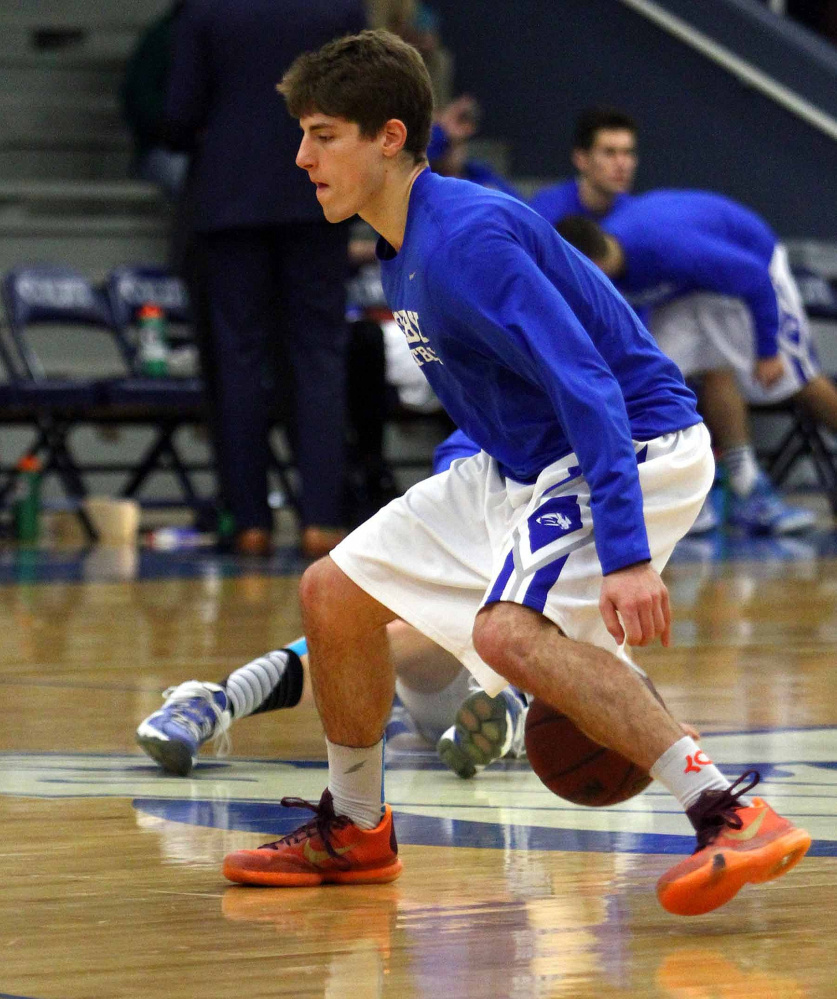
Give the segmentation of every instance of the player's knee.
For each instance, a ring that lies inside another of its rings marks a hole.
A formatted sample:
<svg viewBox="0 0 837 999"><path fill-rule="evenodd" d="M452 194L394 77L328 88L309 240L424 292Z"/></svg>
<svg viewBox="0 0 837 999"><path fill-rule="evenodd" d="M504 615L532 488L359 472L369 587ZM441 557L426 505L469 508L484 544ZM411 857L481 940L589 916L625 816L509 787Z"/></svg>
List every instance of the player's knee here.
<svg viewBox="0 0 837 999"><path fill-rule="evenodd" d="M345 576L327 555L315 562L305 570L299 585L299 594L301 606L306 618L321 617L329 612L340 599L340 588Z"/></svg>
<svg viewBox="0 0 837 999"><path fill-rule="evenodd" d="M473 629L472 638L475 649L482 660L503 676L510 679L522 667L520 652L514 640L514 605L496 603L482 609L477 616Z"/></svg>
<svg viewBox="0 0 837 999"><path fill-rule="evenodd" d="M326 630L357 634L382 626L393 617L386 609L355 584L337 565L330 557L326 556L311 565L304 573L299 585L299 596L307 635Z"/></svg>

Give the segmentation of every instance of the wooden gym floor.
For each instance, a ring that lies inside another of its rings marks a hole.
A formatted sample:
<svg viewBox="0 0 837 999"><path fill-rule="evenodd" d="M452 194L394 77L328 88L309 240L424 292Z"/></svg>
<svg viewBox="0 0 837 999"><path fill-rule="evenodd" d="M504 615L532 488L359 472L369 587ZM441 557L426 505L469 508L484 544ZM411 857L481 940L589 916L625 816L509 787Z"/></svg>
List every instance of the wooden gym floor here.
<svg viewBox="0 0 837 999"><path fill-rule="evenodd" d="M725 537L681 544L667 573L676 617L675 648L643 650L640 657L674 712L705 731L704 746L731 775L758 764L768 799L814 834L812 854L784 880L748 889L721 911L687 921L662 912L652 891L657 876L692 845L688 824L670 797L654 788L623 806L602 810L565 807L518 762L500 764L467 783L436 767L434 755L405 736L391 740L388 795L396 814L406 873L393 885L295 890L234 888L219 875L220 860L230 849L256 845L289 828L276 803L281 794L318 798L325 779L321 733L311 706L244 720L233 729L233 756L205 759L189 780L162 776L133 744L135 725L159 705L162 688L189 678L218 679L251 657L293 639L301 631L294 590L301 566L286 552L265 563L187 553L0 551L0 863L0 998L93 999L162 995L172 999L291 997L382 999L509 999L633 997L637 999L821 999L837 995L837 681L837 542L827 534L805 539L748 543Z"/></svg>

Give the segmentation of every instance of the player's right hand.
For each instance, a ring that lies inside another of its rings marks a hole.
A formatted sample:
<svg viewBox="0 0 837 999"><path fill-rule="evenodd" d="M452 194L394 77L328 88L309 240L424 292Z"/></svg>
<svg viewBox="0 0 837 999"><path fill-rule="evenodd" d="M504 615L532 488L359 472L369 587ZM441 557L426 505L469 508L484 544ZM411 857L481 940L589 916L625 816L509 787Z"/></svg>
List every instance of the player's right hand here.
<svg viewBox="0 0 837 999"><path fill-rule="evenodd" d="M665 647L670 644L671 615L668 591L660 576L650 563L640 563L608 574L604 578L599 604L601 614L609 633L620 645L625 641L632 646L642 646L650 644L658 636Z"/></svg>
<svg viewBox="0 0 837 999"><path fill-rule="evenodd" d="M765 389L770 387L781 379L785 373L785 366L781 356L777 356L766 358L759 358L756 364L754 374L757 381Z"/></svg>

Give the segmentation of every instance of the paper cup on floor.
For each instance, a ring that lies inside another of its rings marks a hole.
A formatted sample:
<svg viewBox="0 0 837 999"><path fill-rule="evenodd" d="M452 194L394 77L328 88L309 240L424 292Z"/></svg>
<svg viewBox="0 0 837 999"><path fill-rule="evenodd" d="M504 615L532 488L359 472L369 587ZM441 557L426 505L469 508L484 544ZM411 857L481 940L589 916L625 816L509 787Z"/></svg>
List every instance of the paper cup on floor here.
<svg viewBox="0 0 837 999"><path fill-rule="evenodd" d="M118 545L135 544L137 540L140 520L140 507L136 501L128 499L115 499L103 497L92 497L84 501L84 508L99 536L99 543L105 545Z"/></svg>

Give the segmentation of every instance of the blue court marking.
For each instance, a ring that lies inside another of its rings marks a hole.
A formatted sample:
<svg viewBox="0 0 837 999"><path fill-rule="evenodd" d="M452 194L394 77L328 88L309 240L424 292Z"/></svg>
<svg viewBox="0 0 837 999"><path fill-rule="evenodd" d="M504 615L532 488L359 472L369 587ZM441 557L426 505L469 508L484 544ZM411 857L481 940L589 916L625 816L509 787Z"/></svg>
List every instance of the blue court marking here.
<svg viewBox="0 0 837 999"><path fill-rule="evenodd" d="M399 811L398 801L389 801L395 815L398 840L401 844L447 847L465 846L492 849L523 849L527 850L651 854L690 854L694 849L694 836L565 829L527 825L501 824L423 816ZM137 798L131 803L138 810L156 817L180 823L264 834L268 838L280 838L311 819L311 812L303 809L285 808L275 803L202 801L175 799ZM814 840L808 855L824 857L837 856L837 842Z"/></svg>
<svg viewBox="0 0 837 999"><path fill-rule="evenodd" d="M32 997L21 996L4 993L0 993L0 999L32 999Z"/></svg>
<svg viewBox="0 0 837 999"><path fill-rule="evenodd" d="M728 776L737 776L747 769L756 769L761 772L763 781L774 777L785 778L791 774L787 768L803 765L829 770L837 770L837 761L816 761L793 759L781 763L751 762L729 764L720 762L717 767ZM328 765L326 760L317 760L234 756L222 760L202 759L195 765L195 772L220 771L229 769L231 763L256 763L262 766L274 766L326 770ZM83 760L108 760L125 754L110 752L43 750L7 750L0 750L0 762L6 757L41 759L45 757L58 757L81 761L73 770L110 771L107 767L85 767ZM386 770L448 770L432 748L406 751L397 751L387 757ZM837 730L837 726L812 725L782 728L750 729L738 729L707 733L708 736L748 736L753 734ZM492 772L528 771L530 767L526 759L501 759L491 764ZM138 752L133 755L137 763L122 769L160 774L160 770L144 755ZM215 780L223 776L216 773Z"/></svg>
<svg viewBox="0 0 837 999"><path fill-rule="evenodd" d="M552 851L611 852L646 854L689 854L694 848L694 837L665 834L566 829L514 823L515 805L505 803L503 810L513 821L502 824L413 814L413 809L437 807L438 803L418 801L401 802L396 798L388 798L389 803L397 817L397 836L403 844L451 847L464 846L497 849L522 849ZM268 838L279 838L310 819L310 811L282 807L276 802L135 798L132 803L137 810L170 821L264 834ZM728 777L735 777L747 769L758 769L765 784L777 779L784 787L819 786L809 781L794 781L789 760L782 764L760 763L723 765L719 767ZM439 760L405 752L387 762L387 769L445 770ZM814 841L809 852L812 856L837 856L837 841ZM526 761L498 761L492 769L507 771L527 769ZM518 809L528 814L555 811L549 804L538 806L529 804ZM459 813L471 809L482 811L484 803L470 804L461 801L456 807ZM824 785L828 794L819 793L810 797L820 800L837 792L835 785ZM837 764L799 761L809 766L835 770ZM820 813L796 813L795 819L822 818ZM654 813L677 815L681 811L673 806ZM563 807L565 811L583 813L591 809ZM327 769L324 764L307 762L309 768ZM659 798L667 795L661 790L647 792ZM283 761L285 765L300 766L293 761Z"/></svg>
<svg viewBox="0 0 837 999"><path fill-rule="evenodd" d="M17 753L0 751L0 776L4 758L14 757L14 769L7 772L21 778L18 788L2 792L32 798L120 798L130 800L137 811L175 823L264 834L265 841L287 833L310 819L310 811L280 807L276 792L259 783L259 774L238 771L245 760L200 762L195 777L210 781L214 790L164 775L144 757L109 753ZM440 802L432 792L422 792L409 778L407 784L393 785L389 801L398 816L398 837L405 844L455 847L474 846L500 849L682 854L690 852L694 844L692 834L648 831L635 825L630 814L616 814L606 830L566 828L587 823L578 817L602 811L561 803L567 820L561 825L546 787L539 796L528 786L526 803L516 804L510 788L499 786L503 816L485 817L486 800L465 793L453 806ZM827 773L837 770L837 761L760 762L756 760L721 766L723 772L732 777L751 767L760 771L766 786L790 792L797 805L793 818L821 822L835 812L831 806L837 799L837 785L822 786L816 779L816 770ZM392 753L389 771L444 771L440 761L423 753ZM265 770L279 767L312 772L317 788L326 782L325 761L249 760ZM662 789L647 792L653 812L671 829L671 817L683 815ZM815 840L810 854L823 857L837 856L837 839ZM500 761L492 768L497 776L527 769L525 761ZM186 794L202 793L207 796L196 799L158 796L182 791ZM806 814L804 799L828 805ZM804 774L793 771L804 766ZM425 810L436 814L414 814Z"/></svg>

